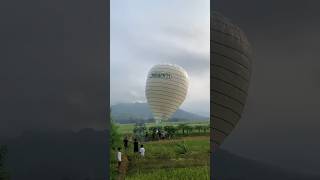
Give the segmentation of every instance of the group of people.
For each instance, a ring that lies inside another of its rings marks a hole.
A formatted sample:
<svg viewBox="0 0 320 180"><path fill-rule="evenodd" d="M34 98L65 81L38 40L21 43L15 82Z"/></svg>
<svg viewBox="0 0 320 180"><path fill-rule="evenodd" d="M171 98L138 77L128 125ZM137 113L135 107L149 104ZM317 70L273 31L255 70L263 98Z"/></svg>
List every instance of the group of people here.
<svg viewBox="0 0 320 180"><path fill-rule="evenodd" d="M139 147L139 143L135 137L133 144L133 149L134 153L139 153L143 158L145 154L145 149L142 143L140 146L140 149ZM125 150L128 150L129 146L129 141L127 137L125 137L123 141L124 146Z"/></svg>
<svg viewBox="0 0 320 180"><path fill-rule="evenodd" d="M156 140L168 138L168 134L169 135L166 131L162 131L157 129L153 131L151 135L151 137L147 131L145 134L145 139L146 141L151 140Z"/></svg>
<svg viewBox="0 0 320 180"><path fill-rule="evenodd" d="M141 157L144 157L145 155L145 149L142 143L139 149L139 143L137 140L138 139L134 139L133 145L133 149L134 153L139 153ZM118 164L118 168L119 170L122 160L122 158L121 147L118 147L116 154L116 156ZM126 151L129 149L129 141L127 137L125 137L123 141L123 144Z"/></svg>

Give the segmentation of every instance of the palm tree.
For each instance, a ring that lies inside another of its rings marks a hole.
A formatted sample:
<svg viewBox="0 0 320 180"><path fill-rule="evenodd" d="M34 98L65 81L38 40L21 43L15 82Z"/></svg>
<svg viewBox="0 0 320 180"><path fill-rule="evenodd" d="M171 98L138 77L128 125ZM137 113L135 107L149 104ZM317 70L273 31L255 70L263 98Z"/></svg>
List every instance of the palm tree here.
<svg viewBox="0 0 320 180"><path fill-rule="evenodd" d="M181 124L180 124L177 126L178 130L182 130L183 136L184 134L184 132L187 126L187 125L183 123Z"/></svg>
<svg viewBox="0 0 320 180"><path fill-rule="evenodd" d="M194 129L198 130L199 134L202 129L203 129L201 125L198 125L194 127L196 128Z"/></svg>
<svg viewBox="0 0 320 180"><path fill-rule="evenodd" d="M187 130L187 134L190 134L188 133L192 132L193 128L192 126L186 125L186 128L185 129Z"/></svg>
<svg viewBox="0 0 320 180"><path fill-rule="evenodd" d="M206 126L202 126L203 129L206 134L206 130L210 129L210 125Z"/></svg>

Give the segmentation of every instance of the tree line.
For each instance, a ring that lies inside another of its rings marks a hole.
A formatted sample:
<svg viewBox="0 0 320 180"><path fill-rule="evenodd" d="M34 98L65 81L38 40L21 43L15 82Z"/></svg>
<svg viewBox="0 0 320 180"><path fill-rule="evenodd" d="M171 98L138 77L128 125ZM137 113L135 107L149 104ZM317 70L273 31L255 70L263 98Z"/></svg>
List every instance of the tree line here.
<svg viewBox="0 0 320 180"><path fill-rule="evenodd" d="M147 127L145 124L141 123L137 123L134 128L133 130L133 134L140 139L139 137L143 137L150 139L156 139L158 135L159 136L162 136L166 138L171 138L175 136L182 136L199 133L206 133L210 132L210 126L208 125L199 125L193 126L183 123L176 125L159 126L155 126Z"/></svg>

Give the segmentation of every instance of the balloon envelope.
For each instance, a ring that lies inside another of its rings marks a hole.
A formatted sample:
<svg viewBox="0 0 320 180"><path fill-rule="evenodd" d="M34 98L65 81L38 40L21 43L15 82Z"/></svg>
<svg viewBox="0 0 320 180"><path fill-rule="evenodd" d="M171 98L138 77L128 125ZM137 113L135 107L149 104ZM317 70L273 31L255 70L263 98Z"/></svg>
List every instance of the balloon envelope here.
<svg viewBox="0 0 320 180"><path fill-rule="evenodd" d="M211 108L213 112L211 112L211 125L213 125L212 138L214 147L217 147L222 144L225 138L230 134L237 124L240 118L246 101L251 72L251 49L247 38L238 26L234 25L226 18L218 13L212 12L211 15L211 27L210 31L211 35L210 50L211 82Z"/></svg>
<svg viewBox="0 0 320 180"><path fill-rule="evenodd" d="M154 118L157 122L164 121L168 120L171 116L179 107L185 99L187 94L189 82L187 73L183 68L177 65L165 64L160 64L152 67L148 74L146 85L146 90L145 90L147 101L152 111Z"/></svg>

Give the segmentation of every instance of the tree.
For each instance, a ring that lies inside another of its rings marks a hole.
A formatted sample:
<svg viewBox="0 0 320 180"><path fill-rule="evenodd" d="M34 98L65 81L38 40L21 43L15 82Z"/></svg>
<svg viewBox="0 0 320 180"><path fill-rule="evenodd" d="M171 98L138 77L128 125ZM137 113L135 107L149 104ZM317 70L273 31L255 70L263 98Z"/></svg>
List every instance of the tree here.
<svg viewBox="0 0 320 180"><path fill-rule="evenodd" d="M185 129L187 130L187 134L190 134L192 132L193 128L192 126L186 125Z"/></svg>
<svg viewBox="0 0 320 180"><path fill-rule="evenodd" d="M182 130L183 136L186 129L187 125L183 123L181 124L179 124L177 128L180 130Z"/></svg>
<svg viewBox="0 0 320 180"><path fill-rule="evenodd" d="M144 137L146 129L147 129L145 123L138 123L135 125L135 129L134 127L133 131L135 138L136 138L140 141L144 139L143 137Z"/></svg>
<svg viewBox="0 0 320 180"><path fill-rule="evenodd" d="M110 131L110 147L114 149L115 149L120 146L121 142L121 136L118 131L118 128L120 128L116 125L111 116L111 111L110 113L110 119L111 123L110 121L111 126Z"/></svg>
<svg viewBox="0 0 320 180"><path fill-rule="evenodd" d="M177 130L177 128L173 126L166 126L165 125L164 130L167 131L169 138L174 136L174 135Z"/></svg>
<svg viewBox="0 0 320 180"><path fill-rule="evenodd" d="M110 142L110 146L108 146L114 150L114 151L110 150L109 153L110 151L109 157L115 157L113 153L117 148L118 147L120 147L121 143L121 136L118 131L118 127L119 128L113 120L111 116L111 109L110 112ZM116 171L113 169L112 168L111 164L109 167L110 177L112 177L112 179L116 177ZM115 164L117 162L113 162L116 160L112 158L110 158L110 162L108 163L113 164L113 163Z"/></svg>
<svg viewBox="0 0 320 180"><path fill-rule="evenodd" d="M149 131L152 133L156 131L156 127L149 127Z"/></svg>
<svg viewBox="0 0 320 180"><path fill-rule="evenodd" d="M198 125L194 127L196 128L194 129L198 130L199 134L202 129L203 129L202 126Z"/></svg>
<svg viewBox="0 0 320 180"><path fill-rule="evenodd" d="M9 173L8 172L6 168L5 167L5 160L7 156L7 147L3 145L0 145L0 179L2 180L6 180L10 179Z"/></svg>
<svg viewBox="0 0 320 180"><path fill-rule="evenodd" d="M203 131L206 133L207 130L210 129L210 125L206 126L202 126Z"/></svg>

